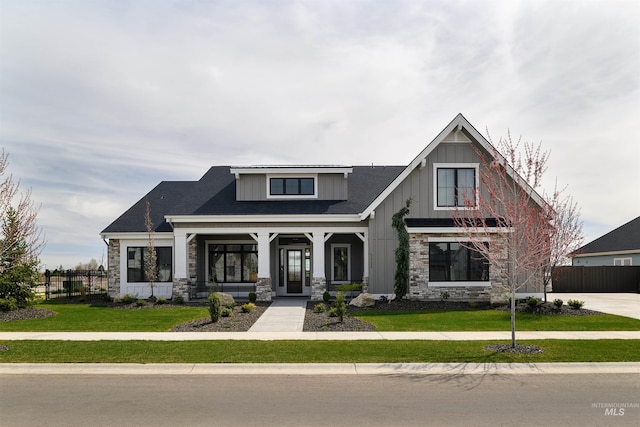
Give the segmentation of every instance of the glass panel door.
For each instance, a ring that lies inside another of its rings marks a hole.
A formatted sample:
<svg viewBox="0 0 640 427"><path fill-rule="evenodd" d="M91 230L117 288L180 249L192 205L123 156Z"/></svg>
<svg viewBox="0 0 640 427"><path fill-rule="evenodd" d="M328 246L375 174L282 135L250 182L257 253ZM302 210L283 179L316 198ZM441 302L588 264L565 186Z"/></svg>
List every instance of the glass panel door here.
<svg viewBox="0 0 640 427"><path fill-rule="evenodd" d="M302 293L303 281L303 266L302 262L303 258L301 249L287 249L287 293Z"/></svg>

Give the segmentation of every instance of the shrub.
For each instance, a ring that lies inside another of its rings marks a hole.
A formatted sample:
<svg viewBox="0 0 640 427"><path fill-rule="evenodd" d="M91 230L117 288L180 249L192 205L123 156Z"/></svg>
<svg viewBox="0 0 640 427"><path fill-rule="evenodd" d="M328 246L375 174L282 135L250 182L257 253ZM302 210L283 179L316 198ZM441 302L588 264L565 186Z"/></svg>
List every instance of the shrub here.
<svg viewBox="0 0 640 427"><path fill-rule="evenodd" d="M218 294L214 293L215 294L210 294L208 299L209 305L209 311L212 323L218 322L220 316L221 310L221 302L220 298Z"/></svg>
<svg viewBox="0 0 640 427"><path fill-rule="evenodd" d="M440 297L443 301L448 299L450 296L449 292L447 291L441 291L440 293Z"/></svg>
<svg viewBox="0 0 640 427"><path fill-rule="evenodd" d="M337 308L333 307L329 309L328 314L329 317L338 317L338 312Z"/></svg>
<svg viewBox="0 0 640 427"><path fill-rule="evenodd" d="M248 296L250 303L255 303L257 299L257 295L256 292L249 292Z"/></svg>
<svg viewBox="0 0 640 427"><path fill-rule="evenodd" d="M561 308L563 304L563 300L561 299L554 299L553 303L555 307L559 309Z"/></svg>
<svg viewBox="0 0 640 427"><path fill-rule="evenodd" d="M141 307L146 305L146 301L143 299L137 299L136 304L136 306Z"/></svg>
<svg viewBox="0 0 640 427"><path fill-rule="evenodd" d="M323 294L323 300L325 303L330 301L331 296L329 292L327 291L326 290Z"/></svg>
<svg viewBox="0 0 640 427"><path fill-rule="evenodd" d="M255 304L250 302L251 303L246 303L241 306L241 311L244 313L250 313L256 306Z"/></svg>
<svg viewBox="0 0 640 427"><path fill-rule="evenodd" d="M568 300L567 304L573 309L577 310L581 309L584 304L584 301L574 300Z"/></svg>
<svg viewBox="0 0 640 427"><path fill-rule="evenodd" d="M156 300L156 304L162 305L167 303L167 299L163 297L158 297Z"/></svg>
<svg viewBox="0 0 640 427"><path fill-rule="evenodd" d="M4 312L16 310L18 309L18 306L15 298L11 297L7 298L0 298L0 311Z"/></svg>
<svg viewBox="0 0 640 427"><path fill-rule="evenodd" d="M314 307L313 311L316 313L322 313L326 312L326 305L323 303L317 303Z"/></svg>
<svg viewBox="0 0 640 427"><path fill-rule="evenodd" d="M335 309L336 315L341 323L343 322L343 319L346 312L347 307L345 301L345 296L344 292L338 292L336 295L336 299L333 305L333 309Z"/></svg>
<svg viewBox="0 0 640 427"><path fill-rule="evenodd" d="M226 307L221 310L220 315L222 317L231 317L233 310L230 308Z"/></svg>
<svg viewBox="0 0 640 427"><path fill-rule="evenodd" d="M526 302L531 309L535 309L540 304L540 300L534 297L530 297L526 299Z"/></svg>
<svg viewBox="0 0 640 427"><path fill-rule="evenodd" d="M128 294L123 295L120 300L123 304L129 304L133 303L136 300L132 295Z"/></svg>
<svg viewBox="0 0 640 427"><path fill-rule="evenodd" d="M184 304L185 301L183 296L177 296L173 298L173 299L176 304L180 304L180 305Z"/></svg>

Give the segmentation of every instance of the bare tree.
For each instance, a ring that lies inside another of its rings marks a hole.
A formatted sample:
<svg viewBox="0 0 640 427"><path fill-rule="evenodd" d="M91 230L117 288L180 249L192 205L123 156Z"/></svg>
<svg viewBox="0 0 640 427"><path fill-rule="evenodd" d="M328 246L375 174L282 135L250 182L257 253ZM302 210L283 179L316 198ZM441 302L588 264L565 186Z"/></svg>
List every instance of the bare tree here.
<svg viewBox="0 0 640 427"><path fill-rule="evenodd" d="M559 190L556 182L553 193L547 199L552 210L552 217L551 221L552 233L550 241L549 260L543 269L544 300L547 302L547 288L552 276L553 269L557 266L568 264L569 262L568 254L575 252L581 247L584 240L582 225L580 218L580 212L577 204L570 195L565 195L565 189Z"/></svg>
<svg viewBox="0 0 640 427"><path fill-rule="evenodd" d="M147 236L147 250L144 255L144 268L147 279L151 287L151 299L155 298L154 295L154 288L155 284L158 280L158 274L157 255L155 247L154 228L151 218L151 210L150 203L147 199L144 219Z"/></svg>
<svg viewBox="0 0 640 427"><path fill-rule="evenodd" d="M500 287L510 295L512 347L516 347L515 332L515 293L527 285L542 286L542 272L549 259L551 240L553 236L552 221L552 208L536 192L545 171L549 153L541 151L541 146L519 140L514 141L509 133L507 138L501 138L496 149L492 143L490 154L476 149L481 161L479 174L481 185L480 190L464 195L465 207L456 209L453 214L456 225L462 229L468 241L468 247L476 251L488 261L492 270L492 285Z"/></svg>

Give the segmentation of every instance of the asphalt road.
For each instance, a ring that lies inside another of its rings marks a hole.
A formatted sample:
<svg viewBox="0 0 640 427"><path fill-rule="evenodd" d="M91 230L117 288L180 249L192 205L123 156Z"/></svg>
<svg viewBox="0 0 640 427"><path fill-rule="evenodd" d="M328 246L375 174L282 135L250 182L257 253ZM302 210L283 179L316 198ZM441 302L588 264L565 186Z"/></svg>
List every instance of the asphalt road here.
<svg viewBox="0 0 640 427"><path fill-rule="evenodd" d="M220 425L257 426L459 426L543 425L547 426L640 425L640 374L498 375L362 375L352 376L330 375L213 375L191 376L161 375L0 375L0 426L216 426Z"/></svg>

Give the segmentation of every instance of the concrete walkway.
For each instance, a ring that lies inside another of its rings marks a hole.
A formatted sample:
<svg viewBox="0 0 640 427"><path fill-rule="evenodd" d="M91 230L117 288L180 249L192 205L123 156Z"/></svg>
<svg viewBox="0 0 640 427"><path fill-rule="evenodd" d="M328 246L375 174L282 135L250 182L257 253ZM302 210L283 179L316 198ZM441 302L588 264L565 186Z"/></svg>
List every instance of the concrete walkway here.
<svg viewBox="0 0 640 427"><path fill-rule="evenodd" d="M308 299L296 298L281 298L274 301L248 331L252 333L273 332L302 332L304 323L305 312Z"/></svg>

